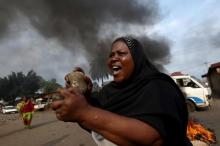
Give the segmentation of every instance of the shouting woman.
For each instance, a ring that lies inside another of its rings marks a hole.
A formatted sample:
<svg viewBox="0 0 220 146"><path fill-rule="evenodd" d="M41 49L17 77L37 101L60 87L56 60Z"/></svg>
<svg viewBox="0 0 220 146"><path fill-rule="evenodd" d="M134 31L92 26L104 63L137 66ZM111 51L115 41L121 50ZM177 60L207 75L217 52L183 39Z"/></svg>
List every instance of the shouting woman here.
<svg viewBox="0 0 220 146"><path fill-rule="evenodd" d="M100 146L116 146L114 145L126 146L192 146L186 135L186 130L188 119L188 113L184 97L181 91L170 77L160 72L152 65L144 54L142 45L135 39L131 37L119 37L112 43L111 50L107 63L113 77L113 81L108 84L101 89L100 92L92 94L90 98L85 98L81 92L77 88L59 89L58 93L65 98L62 100L53 101L53 108L56 112L56 115L59 120L77 122L83 127L88 130L90 130L95 141Z"/></svg>

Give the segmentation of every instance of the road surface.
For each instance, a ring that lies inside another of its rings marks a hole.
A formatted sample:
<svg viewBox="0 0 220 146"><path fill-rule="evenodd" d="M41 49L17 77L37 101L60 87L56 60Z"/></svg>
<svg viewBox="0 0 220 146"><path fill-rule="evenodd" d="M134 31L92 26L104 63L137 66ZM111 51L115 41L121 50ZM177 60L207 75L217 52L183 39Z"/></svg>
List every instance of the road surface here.
<svg viewBox="0 0 220 146"><path fill-rule="evenodd" d="M37 112L34 114L33 123L32 122L33 128L31 129L25 129L20 118L18 114L7 114L9 115L0 114L0 145L3 146L96 146L91 137L90 134L80 128L77 124L69 123L62 122L57 120L53 111L45 111L41 112ZM205 125L205 126L214 130L216 134L217 140L220 140L220 99L216 99L213 106L209 110L203 111L194 112L189 115L196 118ZM220 145L219 143L212 146L216 146Z"/></svg>
<svg viewBox="0 0 220 146"><path fill-rule="evenodd" d="M83 130L76 124L72 123L68 123L62 122L57 120L53 111L45 111L43 112L36 112L34 115L33 120L33 124L32 122L33 128L31 129L24 129L24 127L20 118L18 114L14 114L6 115L0 114L0 145L3 146L95 146L95 144L88 133Z"/></svg>

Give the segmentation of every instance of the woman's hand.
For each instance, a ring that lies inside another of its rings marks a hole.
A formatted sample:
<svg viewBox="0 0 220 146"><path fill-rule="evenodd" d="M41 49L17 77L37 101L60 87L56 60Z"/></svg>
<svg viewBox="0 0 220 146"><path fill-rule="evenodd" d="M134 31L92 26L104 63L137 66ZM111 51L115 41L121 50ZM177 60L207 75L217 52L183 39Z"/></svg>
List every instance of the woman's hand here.
<svg viewBox="0 0 220 146"><path fill-rule="evenodd" d="M58 94L64 98L61 100L57 100L53 101L52 106L53 110L55 110L57 118L60 120L67 122L82 122L83 120L83 118L86 114L87 109L88 111L89 105L86 100L82 93L80 92L78 88L71 87L69 88L61 88L57 90Z"/></svg>
<svg viewBox="0 0 220 146"><path fill-rule="evenodd" d="M61 100L55 100L52 104L52 108L56 111L56 115L58 119L66 122L77 122L81 124L85 128L96 132L102 135L109 140L118 145L124 146L149 145L153 145L157 146L162 145L162 139L158 131L149 125L141 121L131 118L123 116L98 108L92 106L88 104L85 98L79 90L79 89L71 87L67 89L66 88L58 89L58 94L64 98Z"/></svg>

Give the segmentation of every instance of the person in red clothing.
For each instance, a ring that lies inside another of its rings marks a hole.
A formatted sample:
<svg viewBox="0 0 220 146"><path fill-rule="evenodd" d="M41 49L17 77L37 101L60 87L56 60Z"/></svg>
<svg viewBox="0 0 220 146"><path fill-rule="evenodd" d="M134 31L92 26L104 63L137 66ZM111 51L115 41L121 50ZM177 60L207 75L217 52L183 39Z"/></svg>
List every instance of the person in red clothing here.
<svg viewBox="0 0 220 146"><path fill-rule="evenodd" d="M30 98L24 97L23 98L23 106L22 104L20 108L20 112L22 115L23 122L25 126L25 128L31 129L29 128L31 128L31 124L34 110L34 105L31 100Z"/></svg>

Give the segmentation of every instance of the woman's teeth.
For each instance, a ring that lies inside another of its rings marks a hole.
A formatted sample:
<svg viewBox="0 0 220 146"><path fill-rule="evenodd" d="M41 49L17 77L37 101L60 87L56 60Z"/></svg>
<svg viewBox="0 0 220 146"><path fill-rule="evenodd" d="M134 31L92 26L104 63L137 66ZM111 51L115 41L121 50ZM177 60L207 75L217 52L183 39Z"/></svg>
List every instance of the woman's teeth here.
<svg viewBox="0 0 220 146"><path fill-rule="evenodd" d="M120 71L121 67L117 66L113 66L112 70L113 74L113 75L117 75Z"/></svg>

